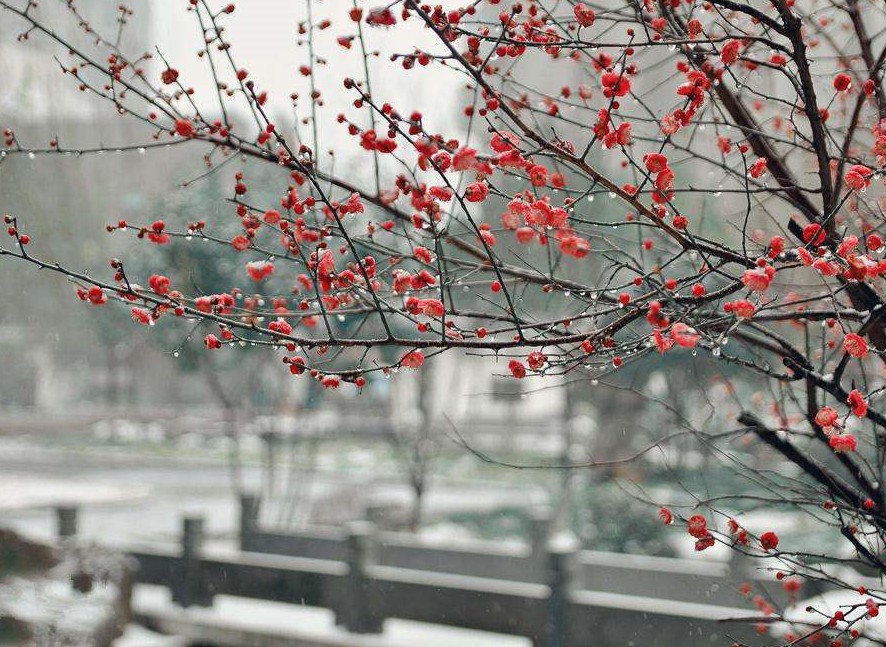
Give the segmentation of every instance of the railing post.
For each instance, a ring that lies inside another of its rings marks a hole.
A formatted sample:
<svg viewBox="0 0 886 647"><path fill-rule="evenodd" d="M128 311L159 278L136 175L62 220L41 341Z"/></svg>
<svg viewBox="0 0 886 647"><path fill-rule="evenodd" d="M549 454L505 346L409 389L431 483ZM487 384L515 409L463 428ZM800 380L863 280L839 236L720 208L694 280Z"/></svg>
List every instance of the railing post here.
<svg viewBox="0 0 886 647"><path fill-rule="evenodd" d="M60 506L56 508L57 534L60 539L70 538L76 536L78 532L78 508L74 506Z"/></svg>
<svg viewBox="0 0 886 647"><path fill-rule="evenodd" d="M547 583L550 589L550 595L547 602L545 622L541 644L544 647L570 647L570 636L568 623L569 615L570 593L572 589L575 561L580 546L576 538L572 533L564 532L551 538L547 545Z"/></svg>
<svg viewBox="0 0 886 647"><path fill-rule="evenodd" d="M529 527L530 559L534 581L540 583L546 583L547 561L547 547L552 517L551 510L547 507L539 506L530 509L527 514L527 519Z"/></svg>
<svg viewBox="0 0 886 647"><path fill-rule="evenodd" d="M252 494L242 494L240 498L239 542L241 551L250 550L252 544L251 540L258 527L258 520L260 509L260 496Z"/></svg>
<svg viewBox="0 0 886 647"><path fill-rule="evenodd" d="M175 580L172 592L172 601L183 607L196 606L212 606L213 595L203 581L201 565L201 558L203 538L203 517L185 517L183 521L181 565L179 577Z"/></svg>
<svg viewBox="0 0 886 647"><path fill-rule="evenodd" d="M374 613L368 570L370 566L376 562L377 549L374 525L368 522L353 522L347 526L346 550L347 554L348 572L344 580L344 589L337 615L336 622L351 632L360 634L381 633L383 620Z"/></svg>

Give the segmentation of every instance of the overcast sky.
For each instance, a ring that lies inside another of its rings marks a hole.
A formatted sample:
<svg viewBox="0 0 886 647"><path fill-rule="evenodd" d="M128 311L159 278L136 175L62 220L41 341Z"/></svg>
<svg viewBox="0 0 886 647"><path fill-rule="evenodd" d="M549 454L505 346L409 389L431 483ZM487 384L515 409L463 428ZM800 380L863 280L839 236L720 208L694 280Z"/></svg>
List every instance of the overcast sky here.
<svg viewBox="0 0 886 647"><path fill-rule="evenodd" d="M276 120L292 119L291 92L307 96L310 83L297 69L308 61L307 47L298 45L298 24L306 18L306 2L297 0L253 0L237 3L234 14L222 18L237 66L247 69L258 88L269 92L269 111ZM78 92L70 76L63 76L52 56L65 54L47 38L33 35L28 43L15 42L24 24L7 11L0 14L0 67L7 89L0 97L0 115L22 122L37 122L84 118L94 110L107 110L92 98ZM391 53L412 53L417 45L433 43L433 37L414 20L391 29L364 27L370 49L381 54L370 59L372 90L379 102L389 101L406 114L418 108L426 115L426 125L433 131L442 131L465 122L454 108L465 101L464 78L432 66L408 72L389 60ZM136 14L122 43L130 55L155 47L180 71L183 84L196 87L195 101L210 114L217 113L217 100L206 60L196 57L201 45L201 30L185 1L130 0ZM347 51L335 42L339 35L357 33L346 13L352 4L347 0L313 0L315 23L324 18L332 20L331 28L317 33L315 54L327 61L316 69L315 82L327 102L320 120L321 148L338 147L345 135L343 126L334 123L336 115L343 111L363 124L368 117L350 106L355 94L344 90L341 80L346 76L363 78L363 65L357 45ZM107 38L114 34L117 3L100 0L80 0L76 6ZM44 0L39 10L53 28L70 37L77 25L60 0ZM216 51L224 80L233 82L233 72ZM245 114L245 104L239 98L229 102L231 112ZM309 103L301 101L299 117L309 114ZM158 74L162 67L158 60L152 74ZM88 38L75 39L88 48ZM376 5L360 2L366 9Z"/></svg>
<svg viewBox="0 0 886 647"><path fill-rule="evenodd" d="M269 104L274 115L291 115L290 93L295 92L307 97L309 82L297 69L308 61L307 47L298 45L298 23L306 19L306 3L292 0L255 0L238 3L234 14L223 19L237 65L247 69L258 88L269 91ZM465 82L451 71L428 68L408 72L389 60L391 53L412 53L417 45L434 43L429 33L414 20L391 29L364 27L371 51L379 50L380 56L371 58L370 71L373 93L379 102L389 101L406 114L417 108L426 115L426 123L431 130L441 130L453 124L453 106L464 101L464 92L456 101L457 87ZM356 95L343 89L341 80L346 76L363 78L362 60L356 42L350 51L336 43L337 36L356 33L354 24L346 16L351 3L345 0L313 1L315 23L324 18L332 19L332 27L316 33L315 53L328 62L316 68L315 81L326 101L325 116L321 121L321 149L333 145L343 133L343 127L334 123L335 116L343 111L352 116L361 114L350 105ZM211 77L204 59L196 57L201 33L192 14L184 10L183 3L169 3L163 10L153 7L152 24L157 43L163 53L179 71L185 84L206 89L201 100L215 103ZM303 100L300 104L300 116L306 115L311 107ZM331 136L334 141L323 140ZM361 3L368 8L374 5Z"/></svg>

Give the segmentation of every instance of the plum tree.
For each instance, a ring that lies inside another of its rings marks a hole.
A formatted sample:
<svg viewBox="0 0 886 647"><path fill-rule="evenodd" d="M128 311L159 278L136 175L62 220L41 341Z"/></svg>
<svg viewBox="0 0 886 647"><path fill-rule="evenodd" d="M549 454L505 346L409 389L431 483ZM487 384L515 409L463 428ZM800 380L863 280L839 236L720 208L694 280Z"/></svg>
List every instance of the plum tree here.
<svg viewBox="0 0 886 647"><path fill-rule="evenodd" d="M168 279L162 268L146 277L130 276L126 259L112 259L108 278L54 264L34 253L26 213L6 216L9 240L0 255L67 275L87 308L123 303L137 323L152 327L178 317L203 326L206 352L223 352L227 344L267 345L279 353L284 371L330 388L361 388L377 375L426 370L433 355L458 351L501 358L512 378L533 380L566 373L596 381L632 367L644 372L687 353L726 372L726 391L705 382L674 396L696 405L675 414L675 437L694 436L747 478L749 488L660 510L663 522L683 524L701 551L719 542L760 558L777 573L857 588L827 567L838 558L884 572L886 520L886 414L880 406L886 355L883 239L886 156L886 6L875 0L602 0L596 3L547 0L483 0L446 6L399 0L378 7L304 0L304 18L292 30L302 56L289 101L296 117L285 123L270 116L274 99L242 62L228 33L242 9L205 0L163 4L169 21L188 13L203 37L194 45L211 83L194 83L162 54L124 51L118 38L104 37L68 2L71 18L95 43L81 48L40 19L36 1L0 0L0 6L21 23L24 41L41 38L56 42L62 71L75 85L149 131L149 139L116 149L162 155L171 146L204 145L206 173L230 173L226 227L209 220L113 222L107 230L128 232L149 245L209 245L247 270L229 277L230 289L204 295ZM780 540L774 530L751 532L723 506L741 500L802 510L835 537L827 555ZM886 600L886 592L864 586L855 605L795 633L795 640L855 634ZM12 124L4 131L3 157L99 153L106 148L19 141ZM796 471L786 477L760 468L733 450L751 444L765 445ZM279 199L252 198L249 168L271 164L278 175ZM436 92L430 98L408 90L423 74ZM426 116L422 103L459 106L447 115ZM252 286L272 279L280 293L256 295ZM395 49L384 59L376 48L383 42ZM130 10L119 7L121 31ZM335 140L333 156L319 144Z"/></svg>

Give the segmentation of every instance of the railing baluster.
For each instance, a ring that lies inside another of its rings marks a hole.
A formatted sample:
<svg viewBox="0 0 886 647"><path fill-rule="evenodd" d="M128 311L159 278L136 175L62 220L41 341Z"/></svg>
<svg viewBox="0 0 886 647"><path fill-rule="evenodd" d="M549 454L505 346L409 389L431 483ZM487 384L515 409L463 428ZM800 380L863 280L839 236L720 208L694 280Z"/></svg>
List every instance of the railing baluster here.
<svg viewBox="0 0 886 647"><path fill-rule="evenodd" d="M579 543L572 533L565 532L551 538L547 546L547 583L551 590L547 605L544 633L540 647L571 647L569 625L570 593L572 589L575 560L579 549Z"/></svg>
<svg viewBox="0 0 886 647"><path fill-rule="evenodd" d="M183 607L196 606L212 606L213 596L203 579L201 564L201 558L204 529L204 521L202 517L185 517L183 521L181 567L178 576L174 579L172 591L172 601Z"/></svg>
<svg viewBox="0 0 886 647"><path fill-rule="evenodd" d="M353 522L347 526L347 559L349 570L344 581L344 590L337 614L336 623L342 625L353 633L378 633L382 631L383 618L379 618L373 608L373 601L370 589L369 567L376 563L377 541L374 524L366 522Z"/></svg>
<svg viewBox="0 0 886 647"><path fill-rule="evenodd" d="M75 506L60 506L56 508L57 534L60 539L63 539L76 536L78 532L78 508Z"/></svg>
<svg viewBox="0 0 886 647"><path fill-rule="evenodd" d="M547 549L552 517L551 508L539 506L530 509L528 513L531 571L534 583L546 583L547 561Z"/></svg>
<svg viewBox="0 0 886 647"><path fill-rule="evenodd" d="M250 494L243 494L240 498L239 542L241 551L249 550L252 545L252 539L258 528L258 521L260 510L261 499L258 495Z"/></svg>

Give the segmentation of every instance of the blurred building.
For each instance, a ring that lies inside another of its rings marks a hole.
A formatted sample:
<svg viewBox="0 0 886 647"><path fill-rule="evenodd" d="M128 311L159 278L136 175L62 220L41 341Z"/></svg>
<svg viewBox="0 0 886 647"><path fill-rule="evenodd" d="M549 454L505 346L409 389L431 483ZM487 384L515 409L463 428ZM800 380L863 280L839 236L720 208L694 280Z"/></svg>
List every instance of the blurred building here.
<svg viewBox="0 0 886 647"><path fill-rule="evenodd" d="M125 358L119 346L95 329L92 314L83 312L73 295L73 287L64 279L43 271L38 282L34 268L6 261L0 276L0 288L5 306L0 311L0 364L13 370L0 372L0 405L61 409L114 386ZM102 236L104 225L125 211L146 207L170 173L168 168L129 155L126 174L120 172L119 156L110 152L100 155L31 156L26 153L7 156L0 166L0 211L20 217L20 226L32 236L34 254L81 269L105 266L113 243ZM0 9L0 69L5 89L0 98L0 128L11 128L22 149L46 149L53 138L66 150L99 144L111 147L146 136L131 121L121 118L112 106L79 89L76 80L63 72L59 61L76 62L65 49L11 11ZM43 25L60 35L69 45L97 57L113 50L100 39L115 43L128 52L145 52L153 41L150 2L143 0L127 3L134 11L121 25L117 5L96 0L82 0L76 3L50 1L38 3L28 11ZM83 28L82 22L89 22L91 33Z"/></svg>

